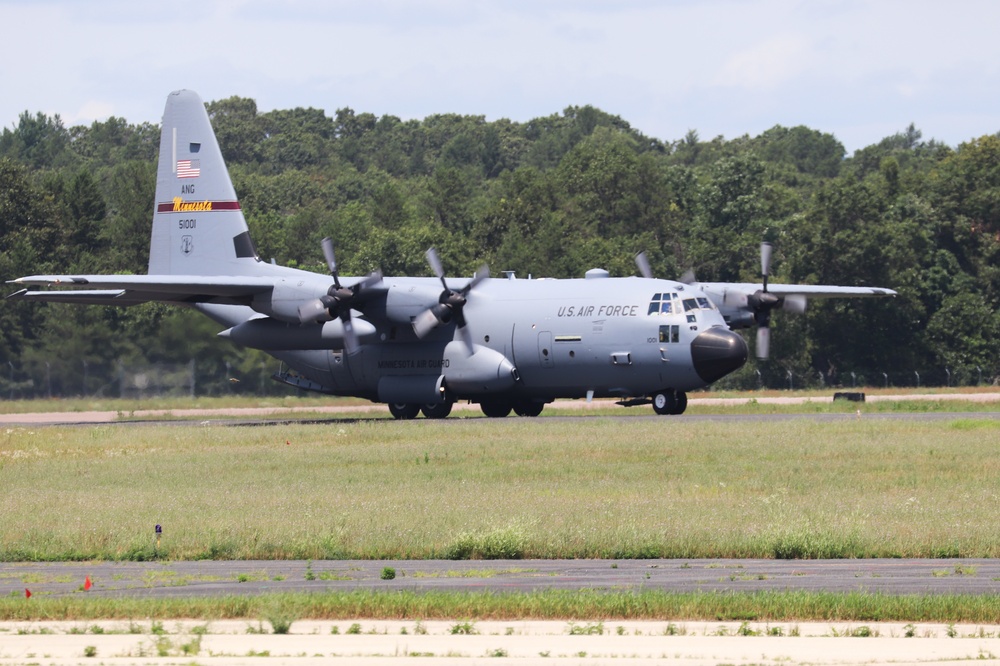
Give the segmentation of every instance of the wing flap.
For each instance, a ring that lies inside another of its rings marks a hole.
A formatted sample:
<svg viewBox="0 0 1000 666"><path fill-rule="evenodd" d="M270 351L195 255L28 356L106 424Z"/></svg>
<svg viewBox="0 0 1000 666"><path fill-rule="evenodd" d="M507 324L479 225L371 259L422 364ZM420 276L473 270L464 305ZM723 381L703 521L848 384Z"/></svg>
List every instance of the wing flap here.
<svg viewBox="0 0 1000 666"><path fill-rule="evenodd" d="M35 275L11 280L12 284L58 288L50 291L37 291L21 290L8 298L46 302L126 306L153 301L177 303L217 303L247 305L253 300L254 296L271 290L275 282L274 278L259 277L160 275Z"/></svg>

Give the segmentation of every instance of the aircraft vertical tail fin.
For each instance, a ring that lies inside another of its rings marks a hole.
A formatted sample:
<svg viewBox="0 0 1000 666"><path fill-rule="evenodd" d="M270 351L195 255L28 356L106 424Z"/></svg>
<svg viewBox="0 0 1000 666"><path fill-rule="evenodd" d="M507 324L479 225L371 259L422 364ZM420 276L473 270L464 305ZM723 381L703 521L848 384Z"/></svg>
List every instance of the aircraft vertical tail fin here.
<svg viewBox="0 0 1000 666"><path fill-rule="evenodd" d="M168 97L163 117L148 271L150 275L248 275L258 272L260 262L203 102L196 92L183 90L171 93Z"/></svg>

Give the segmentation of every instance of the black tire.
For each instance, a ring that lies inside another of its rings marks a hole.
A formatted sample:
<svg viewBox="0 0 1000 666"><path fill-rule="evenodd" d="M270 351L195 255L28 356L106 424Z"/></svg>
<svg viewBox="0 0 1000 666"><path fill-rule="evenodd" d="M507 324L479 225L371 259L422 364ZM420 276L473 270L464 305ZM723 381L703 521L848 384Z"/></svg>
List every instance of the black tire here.
<svg viewBox="0 0 1000 666"><path fill-rule="evenodd" d="M416 418L420 411L420 407L418 404L404 403L389 403L388 406L390 412L395 419L402 420L410 420Z"/></svg>
<svg viewBox="0 0 1000 666"><path fill-rule="evenodd" d="M672 390L658 392L652 396L652 403L654 412L659 415L668 415L676 413L677 403L677 393Z"/></svg>
<svg viewBox="0 0 1000 666"><path fill-rule="evenodd" d="M545 403L536 401L525 400L514 403L513 410L518 416L527 417L537 417L542 412Z"/></svg>
<svg viewBox="0 0 1000 666"><path fill-rule="evenodd" d="M481 410L487 417L494 418L503 418L509 415L512 409L511 403L506 401L485 401L480 403Z"/></svg>
<svg viewBox="0 0 1000 666"><path fill-rule="evenodd" d="M420 410L423 414L425 418L432 419L442 419L448 417L452 410L453 403L450 401L444 401L446 402L426 404L420 406Z"/></svg>
<svg viewBox="0 0 1000 666"><path fill-rule="evenodd" d="M678 415L683 414L685 411L688 403L688 399L686 393L678 390L675 394L676 396L676 405L675 410L672 414Z"/></svg>

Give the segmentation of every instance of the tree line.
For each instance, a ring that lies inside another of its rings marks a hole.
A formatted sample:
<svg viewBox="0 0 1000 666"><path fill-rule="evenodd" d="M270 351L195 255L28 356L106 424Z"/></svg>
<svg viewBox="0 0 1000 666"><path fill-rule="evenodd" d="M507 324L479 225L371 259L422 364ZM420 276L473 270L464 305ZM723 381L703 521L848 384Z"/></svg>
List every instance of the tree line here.
<svg viewBox="0 0 1000 666"><path fill-rule="evenodd" d="M341 108L331 117L322 110L298 108L260 113L253 99L233 97L206 104L254 239L263 258L325 273L319 239L333 237L344 274L362 274L380 267L388 275L429 275L423 252L435 245L449 274L469 275L482 263L526 277L579 277L591 267L604 267L614 275L634 275L633 255L644 249L657 276L675 279L690 268L700 280L759 281L759 242L775 243L772 281L889 287L900 292L892 301L811 301L806 315L775 314L770 361L752 361L723 386L785 386L791 374L799 385L883 384L932 383L996 382L1000 368L1000 135L981 136L955 147L925 140L913 125L849 156L835 136L805 127L775 127L755 137L702 139L694 129L673 142L646 136L619 117L585 105L523 123L448 113L411 121ZM117 119L66 128L59 117L26 112L0 135L0 278L51 273L146 272L160 127ZM234 375L259 391L261 374L277 369L265 356L215 339L216 325L195 313L154 304L122 308L4 303L0 311L0 363L10 366L9 377L0 372L0 394L39 395L46 390L70 394L87 385L82 373L107 372L94 386L109 386L120 363L195 364L200 392L232 392Z"/></svg>

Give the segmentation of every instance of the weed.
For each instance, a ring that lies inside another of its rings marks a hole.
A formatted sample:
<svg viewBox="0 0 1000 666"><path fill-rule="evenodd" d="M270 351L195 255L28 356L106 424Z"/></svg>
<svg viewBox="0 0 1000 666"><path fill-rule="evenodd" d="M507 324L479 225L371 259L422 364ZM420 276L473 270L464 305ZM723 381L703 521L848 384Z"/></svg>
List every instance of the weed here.
<svg viewBox="0 0 1000 666"><path fill-rule="evenodd" d="M915 625L911 623L904 626L904 636L908 638L914 637L916 633Z"/></svg>
<svg viewBox="0 0 1000 666"><path fill-rule="evenodd" d="M877 637L879 634L879 632L870 628L870 627L866 625L862 625L850 631L849 634L850 637Z"/></svg>
<svg viewBox="0 0 1000 666"><path fill-rule="evenodd" d="M293 612L288 608L280 605L275 605L265 610L265 618L271 625L274 634L288 634L293 623L297 618Z"/></svg>
<svg viewBox="0 0 1000 666"><path fill-rule="evenodd" d="M758 636L761 632L750 627L749 622L743 622L737 630L736 634L740 636Z"/></svg>
<svg viewBox="0 0 1000 666"><path fill-rule="evenodd" d="M170 651L173 647L172 641L168 637L160 635L155 642L155 647L158 657L166 657L170 656Z"/></svg>
<svg viewBox="0 0 1000 666"><path fill-rule="evenodd" d="M780 637L784 635L783 629L779 625L774 627L768 627L766 631L766 635Z"/></svg>
<svg viewBox="0 0 1000 666"><path fill-rule="evenodd" d="M97 656L97 650L96 646L89 645L84 648L83 656L91 658Z"/></svg>
<svg viewBox="0 0 1000 666"><path fill-rule="evenodd" d="M958 636L958 632L954 624L948 624L946 630L946 635L951 638L954 638Z"/></svg>
<svg viewBox="0 0 1000 666"><path fill-rule="evenodd" d="M345 633L351 635L357 635L361 634L361 625L358 623L353 623L348 628Z"/></svg>
<svg viewBox="0 0 1000 666"><path fill-rule="evenodd" d="M387 566L382 569L380 576L381 580L391 580L395 579L396 575L396 569Z"/></svg>
<svg viewBox="0 0 1000 666"><path fill-rule="evenodd" d="M305 572L305 580L312 581L316 580L316 575L312 569L312 560L308 560Z"/></svg>
<svg viewBox="0 0 1000 666"><path fill-rule="evenodd" d="M104 628L99 625L91 625L90 630L91 633L96 635L105 634Z"/></svg>
<svg viewBox="0 0 1000 666"><path fill-rule="evenodd" d="M604 631L604 627L603 622L598 622L596 623L591 623L581 626L571 623L569 625L567 631L569 635L603 635Z"/></svg>
<svg viewBox="0 0 1000 666"><path fill-rule="evenodd" d="M155 620L151 622L150 633L156 635L160 636L165 635L166 631L163 625L162 621Z"/></svg>
<svg viewBox="0 0 1000 666"><path fill-rule="evenodd" d="M414 634L419 635L427 635L427 629L420 620L417 620L414 627Z"/></svg>
<svg viewBox="0 0 1000 666"><path fill-rule="evenodd" d="M619 625L616 629L616 631L617 635L621 636L625 635L626 631L624 627Z"/></svg>
<svg viewBox="0 0 1000 666"><path fill-rule="evenodd" d="M339 626L335 625L333 625L331 629L331 634L334 635L339 635L340 631Z"/></svg>
<svg viewBox="0 0 1000 666"><path fill-rule="evenodd" d="M268 633L267 629L263 626L263 622L259 620L256 627L251 624L247 625L246 633L249 634L260 635Z"/></svg>
<svg viewBox="0 0 1000 666"><path fill-rule="evenodd" d="M474 622L461 622L453 625L450 629L450 634L455 635L471 635L480 633L475 628Z"/></svg>
<svg viewBox="0 0 1000 666"><path fill-rule="evenodd" d="M185 656L195 656L199 654L201 649L202 635L197 635L189 641L180 645L180 651Z"/></svg>
<svg viewBox="0 0 1000 666"><path fill-rule="evenodd" d="M508 656L508 652L502 648L497 648L487 652L487 656L490 657L502 658Z"/></svg>

